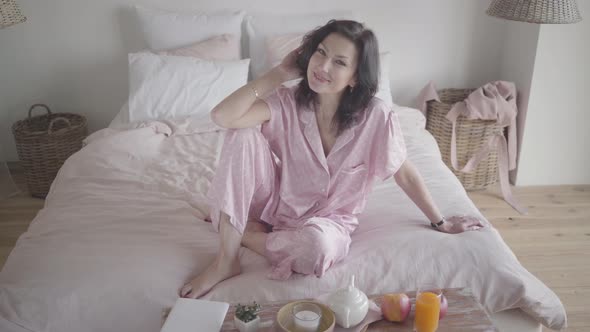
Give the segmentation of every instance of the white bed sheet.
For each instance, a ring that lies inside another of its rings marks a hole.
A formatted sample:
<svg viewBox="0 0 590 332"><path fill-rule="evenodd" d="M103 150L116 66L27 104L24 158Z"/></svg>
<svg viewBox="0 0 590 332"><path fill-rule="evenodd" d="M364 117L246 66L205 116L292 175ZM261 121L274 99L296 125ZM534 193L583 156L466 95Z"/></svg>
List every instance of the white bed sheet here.
<svg viewBox="0 0 590 332"><path fill-rule="evenodd" d="M202 221L207 212L204 195L215 168L223 137L221 132L194 134L189 124L155 122L136 129L122 131L106 129L93 134L85 148L68 159L57 176L45 205L16 244L0 274L0 327L7 330L21 328L25 331L159 331L162 311L174 305L180 287L209 264L218 249L218 238L209 224ZM545 325L558 329L566 326L565 310L556 295L546 286L524 269L493 227L477 232L450 235L432 231L419 211L391 180L375 187L355 233L349 256L345 261L332 267L321 279L311 276L296 275L286 282L265 279L270 267L265 259L243 247L240 255L243 273L216 286L205 298L224 301L269 301L310 297L342 287L352 274L356 274L357 286L369 294L415 289L420 283L436 279L443 287L470 287L477 298L490 313L518 308ZM406 136L409 158L416 164L441 210L445 215L467 213L482 217L457 180L441 161L434 139L424 130Z"/></svg>

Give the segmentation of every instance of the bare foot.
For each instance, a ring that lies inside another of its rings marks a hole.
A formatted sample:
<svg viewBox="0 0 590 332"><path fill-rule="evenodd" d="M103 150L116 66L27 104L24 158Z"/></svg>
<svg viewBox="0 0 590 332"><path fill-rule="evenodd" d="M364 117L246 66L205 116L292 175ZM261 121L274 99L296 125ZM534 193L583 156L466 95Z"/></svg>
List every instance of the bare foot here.
<svg viewBox="0 0 590 332"><path fill-rule="evenodd" d="M180 296L186 298L192 298L194 299L200 297L206 293L218 283L241 273L241 270L238 258L231 263L219 263L217 258L212 264L207 267L207 269L183 287L180 291Z"/></svg>

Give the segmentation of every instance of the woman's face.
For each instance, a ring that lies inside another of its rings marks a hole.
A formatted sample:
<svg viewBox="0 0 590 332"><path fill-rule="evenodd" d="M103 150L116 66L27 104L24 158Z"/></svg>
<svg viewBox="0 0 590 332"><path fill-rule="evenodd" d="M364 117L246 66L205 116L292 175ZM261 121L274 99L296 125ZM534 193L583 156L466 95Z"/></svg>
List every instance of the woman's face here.
<svg viewBox="0 0 590 332"><path fill-rule="evenodd" d="M336 94L356 84L356 79L355 75L357 67L357 51L355 45L347 38L333 32L325 38L319 45L310 59L307 72L307 77L311 90L319 94Z"/></svg>

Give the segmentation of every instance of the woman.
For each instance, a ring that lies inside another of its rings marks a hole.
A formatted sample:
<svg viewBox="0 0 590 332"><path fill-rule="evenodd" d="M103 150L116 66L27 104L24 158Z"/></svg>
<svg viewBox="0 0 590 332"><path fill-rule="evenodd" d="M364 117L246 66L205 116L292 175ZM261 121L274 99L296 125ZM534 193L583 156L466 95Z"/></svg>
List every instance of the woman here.
<svg viewBox="0 0 590 332"><path fill-rule="evenodd" d="M357 21L331 21L305 36L301 46L268 73L238 89L213 109L212 118L219 126L234 129L227 132L218 167L208 195L211 200L211 217L214 227L219 230L221 244L217 257L207 269L180 290L181 297L198 298L219 282L240 273L238 251L242 245L266 257L273 266L270 279L286 279L294 272L322 276L329 267L346 256L351 242L350 235L358 225L356 216L361 213L373 182L394 176L396 182L423 212L437 231L453 233L479 229L483 225L475 218L455 216L445 219L436 207L415 167L406 158L406 149L396 115L379 99L374 97L378 87L379 55L377 41L373 33ZM302 81L296 87L288 88L280 84L301 77ZM253 129L260 124L261 130Z"/></svg>

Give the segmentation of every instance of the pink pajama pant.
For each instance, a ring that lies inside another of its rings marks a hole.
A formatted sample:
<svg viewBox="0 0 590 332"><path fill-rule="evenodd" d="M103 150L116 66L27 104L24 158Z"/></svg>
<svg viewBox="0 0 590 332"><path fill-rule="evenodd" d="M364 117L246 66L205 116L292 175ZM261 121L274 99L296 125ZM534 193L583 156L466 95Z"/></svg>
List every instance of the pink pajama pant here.
<svg viewBox="0 0 590 332"><path fill-rule="evenodd" d="M257 129L250 128L227 131L218 166L208 194L211 206L211 217L214 228L218 231L220 212L226 213L230 218L230 223L242 234L249 219L260 220L274 226L266 241L266 256L272 266L272 271L268 277L272 279L286 280L294 272L320 277L335 263L343 259L348 253L351 240L348 231L342 226L329 218L321 217L311 217L292 226L281 223L271 217L261 220L261 215L271 216L274 211L275 195L278 195L280 170L275 161L267 140Z"/></svg>

